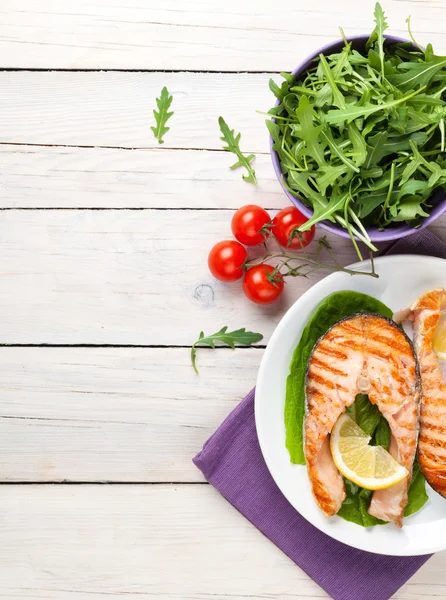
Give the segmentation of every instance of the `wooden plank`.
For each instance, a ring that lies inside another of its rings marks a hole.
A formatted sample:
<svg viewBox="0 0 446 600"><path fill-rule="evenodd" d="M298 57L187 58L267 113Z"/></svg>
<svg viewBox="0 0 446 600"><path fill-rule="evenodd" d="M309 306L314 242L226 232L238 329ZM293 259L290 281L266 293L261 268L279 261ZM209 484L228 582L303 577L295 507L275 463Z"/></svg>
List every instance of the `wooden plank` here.
<svg viewBox="0 0 446 600"><path fill-rule="evenodd" d="M263 349L200 350L197 359L201 376L196 375L192 368L189 349L89 348L3 348L0 353L0 481L46 482L50 481L179 482L204 481L201 473L192 463L192 458L238 402L254 385Z"/></svg>
<svg viewBox="0 0 446 600"><path fill-rule="evenodd" d="M0 48L3 67L40 68L88 68L204 70L290 70L312 50L339 37L338 26L342 26L348 35L371 33L375 0L344 0L334 3L329 0L316 0L309 4L285 2L277 4L264 0L228 0L224 3L190 0L185 7L174 0L167 0L161 4L144 0L134 0L130 5L119 0L97 0L94 4L81 0L55 4L52 0L40 0L38 6L31 0L3 0L0 16ZM406 17L411 14L415 31L420 43L433 42L440 54L446 51L443 26L445 14L442 0L387 0L385 8L393 32L407 37Z"/></svg>
<svg viewBox="0 0 446 600"><path fill-rule="evenodd" d="M233 158L224 152L184 150L136 150L7 145L0 145L1 172L0 177L0 206L16 208L227 208L237 208L243 204L254 203L271 208L281 208L289 203L281 188L274 173L270 156L261 154L256 157L254 164L259 184L254 186L242 180L241 171L229 171Z"/></svg>
<svg viewBox="0 0 446 600"><path fill-rule="evenodd" d="M254 600L304 598L328 598L324 591L209 486L13 486L3 486L0 501L1 511L2 555L5 559L0 562L0 594L5 598L75 600L122 598L137 600L159 597L165 600L215 600L249 598ZM426 600L432 598L433 590L436 598L446 599L446 580L444 572L444 553L438 553L394 596L395 600Z"/></svg>
<svg viewBox="0 0 446 600"><path fill-rule="evenodd" d="M242 326L263 333L266 341L286 310L301 294L327 273L317 271L307 278L292 278L281 301L269 307L254 305L243 296L240 282L224 284L215 280L207 269L207 253L215 242L230 236L231 211L111 211L13 211L0 212L0 235L2 250L0 273L0 344L96 344L191 345L201 330L210 333L224 325L237 328ZM356 260L350 240L328 236L336 246L337 259L344 265ZM316 244L311 244L311 253L315 252Z"/></svg>
<svg viewBox="0 0 446 600"><path fill-rule="evenodd" d="M263 116L258 114L257 110L267 111L274 103L274 98L268 87L269 74L161 73L89 72L11 72L0 72L0 143L11 143L142 148L161 148L150 128L154 123L152 111L156 106L155 100L165 84L173 95L172 109L174 114L169 121L170 128L162 148L203 149L223 149L217 117L222 114L229 125L242 133L241 148L247 152L269 152L269 139ZM225 154L229 166L232 157Z"/></svg>
<svg viewBox="0 0 446 600"><path fill-rule="evenodd" d="M296 598L296 589L304 597L327 598L323 591L209 486L59 486L3 486L0 502L2 513L2 554L5 558L0 564L0 595L6 598L39 598L63 600L70 598L76 600L122 598L137 600L159 597L163 600L214 600L220 598L276 598ZM268 571L259 579L259 571ZM209 552L210 538L214 549Z"/></svg>

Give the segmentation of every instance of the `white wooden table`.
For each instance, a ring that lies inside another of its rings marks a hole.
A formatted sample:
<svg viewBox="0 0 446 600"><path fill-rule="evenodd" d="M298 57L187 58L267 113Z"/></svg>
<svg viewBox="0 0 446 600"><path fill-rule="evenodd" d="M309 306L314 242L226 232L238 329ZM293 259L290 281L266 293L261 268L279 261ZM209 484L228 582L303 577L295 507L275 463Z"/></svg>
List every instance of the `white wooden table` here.
<svg viewBox="0 0 446 600"><path fill-rule="evenodd" d="M348 34L370 32L374 0L325 0L272 2L268 0L131 0L0 0L0 16L0 228L0 598L76 600L120 598L182 600L325 598L325 593L206 484L190 458L254 383L263 349L200 351L200 377L191 370L188 349L201 329L211 333L225 324L264 332L266 342L287 307L323 275L290 283L284 301L271 308L257 308L244 300L238 285L222 285L211 278L205 262L211 244L229 235L232 209L252 201L271 209L287 205L271 167L266 129L257 109L269 109L272 100L267 83L271 74L292 69L310 50L338 36L338 23ZM431 41L440 53L446 53L445 0L386 0L385 7L394 33L403 34L408 13L421 44ZM445 554L437 554L395 596L400 600L446 598ZM242 149L256 154L257 188L242 181L240 172L230 171L231 157L221 150L217 120L220 113L242 136ZM174 114L163 146L158 146L150 131L155 98L165 84L173 95ZM355 258L349 242L331 238L345 264ZM446 240L445 218L432 228Z"/></svg>

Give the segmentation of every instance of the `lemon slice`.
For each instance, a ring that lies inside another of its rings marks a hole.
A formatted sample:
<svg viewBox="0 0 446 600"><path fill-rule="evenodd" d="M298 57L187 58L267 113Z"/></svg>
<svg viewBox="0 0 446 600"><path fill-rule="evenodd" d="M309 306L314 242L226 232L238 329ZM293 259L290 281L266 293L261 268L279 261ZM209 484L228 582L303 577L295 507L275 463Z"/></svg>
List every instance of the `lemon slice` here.
<svg viewBox="0 0 446 600"><path fill-rule="evenodd" d="M435 330L432 342L434 350L437 356L441 360L446 360L446 312L441 317L439 322Z"/></svg>
<svg viewBox="0 0 446 600"><path fill-rule="evenodd" d="M399 482L408 476L408 470L402 466L381 446L370 446L369 443L371 438L363 432L346 412L338 420L333 429L330 440L331 453L336 466L342 475L360 487L371 490L375 490L387 488Z"/></svg>

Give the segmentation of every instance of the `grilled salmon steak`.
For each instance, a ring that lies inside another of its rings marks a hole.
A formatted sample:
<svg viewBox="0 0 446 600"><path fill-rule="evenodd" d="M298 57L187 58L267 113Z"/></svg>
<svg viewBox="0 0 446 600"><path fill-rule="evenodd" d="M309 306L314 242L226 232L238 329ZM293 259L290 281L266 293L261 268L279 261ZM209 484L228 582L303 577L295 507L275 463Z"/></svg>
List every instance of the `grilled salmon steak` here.
<svg viewBox="0 0 446 600"><path fill-rule="evenodd" d="M333 326L316 344L309 359L306 381L306 413L304 425L306 463L314 497L320 508L327 517L337 513L345 498L344 482L332 459L329 444L329 435L338 418L354 401L357 394L368 394L370 401L377 406L388 422L391 430L390 454L409 471L409 475L403 481L389 488L374 492L369 510L371 514L401 527L416 449L418 412L420 392L420 380L417 363L410 340L395 323L381 316L368 313L361 313L342 320Z"/></svg>
<svg viewBox="0 0 446 600"><path fill-rule="evenodd" d="M418 460L422 471L431 487L446 498L446 385L439 364L432 346L432 339L441 316L442 311L446 310L446 290L441 288L430 291L423 295L407 310L396 316L399 320L412 320L414 331L414 345L420 367L422 387L422 398L420 414L420 431L418 449Z"/></svg>

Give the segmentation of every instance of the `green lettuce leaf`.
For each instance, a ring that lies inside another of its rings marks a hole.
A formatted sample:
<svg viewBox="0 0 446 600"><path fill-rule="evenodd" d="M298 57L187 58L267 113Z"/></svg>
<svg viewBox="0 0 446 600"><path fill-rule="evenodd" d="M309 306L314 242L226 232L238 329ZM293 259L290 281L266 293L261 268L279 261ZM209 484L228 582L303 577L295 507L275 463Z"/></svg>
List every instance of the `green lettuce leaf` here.
<svg viewBox="0 0 446 600"><path fill-rule="evenodd" d="M428 500L428 496L425 487L425 479L421 471L417 460L414 462L412 480L410 485L408 494L409 498L405 511L405 516L408 516L420 510Z"/></svg>

